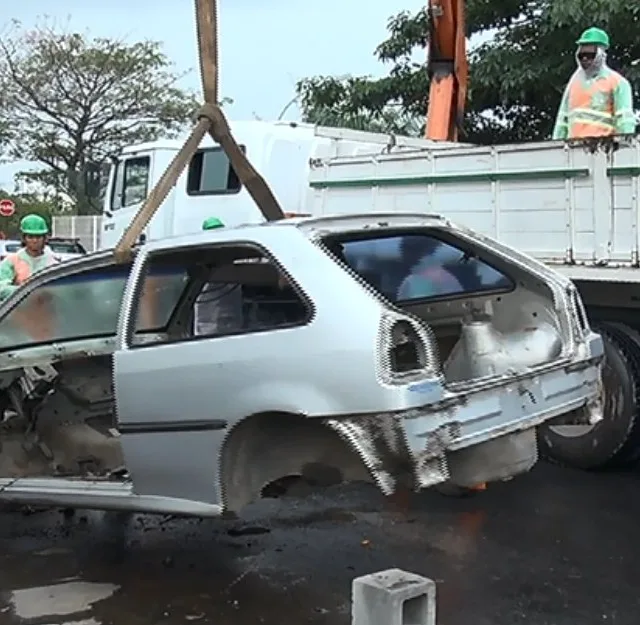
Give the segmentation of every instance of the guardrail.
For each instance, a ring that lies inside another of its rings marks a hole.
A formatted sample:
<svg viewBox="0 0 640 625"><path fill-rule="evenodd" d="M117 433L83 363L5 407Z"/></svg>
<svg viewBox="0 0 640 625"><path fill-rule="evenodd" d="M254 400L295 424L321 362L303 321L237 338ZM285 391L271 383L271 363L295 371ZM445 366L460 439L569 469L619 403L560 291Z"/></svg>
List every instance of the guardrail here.
<svg viewBox="0 0 640 625"><path fill-rule="evenodd" d="M352 625L436 625L436 585L434 580L398 569L389 569L357 578L352 581Z"/></svg>

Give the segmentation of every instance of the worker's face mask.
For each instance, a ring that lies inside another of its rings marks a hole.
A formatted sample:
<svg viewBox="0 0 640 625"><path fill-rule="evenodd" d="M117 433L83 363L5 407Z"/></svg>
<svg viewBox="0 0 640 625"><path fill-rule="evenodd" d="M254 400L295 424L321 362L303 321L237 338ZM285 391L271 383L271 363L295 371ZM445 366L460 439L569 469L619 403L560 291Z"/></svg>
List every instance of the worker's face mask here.
<svg viewBox="0 0 640 625"><path fill-rule="evenodd" d="M576 53L576 60L580 69L588 76L596 75L604 65L606 61L606 53L603 48L594 46L583 46L578 49Z"/></svg>

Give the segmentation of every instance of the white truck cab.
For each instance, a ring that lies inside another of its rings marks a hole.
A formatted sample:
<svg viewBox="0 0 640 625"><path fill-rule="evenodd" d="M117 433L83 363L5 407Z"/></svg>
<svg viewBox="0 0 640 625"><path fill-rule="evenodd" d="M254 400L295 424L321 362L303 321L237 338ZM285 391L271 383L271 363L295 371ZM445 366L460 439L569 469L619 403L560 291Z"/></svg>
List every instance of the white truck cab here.
<svg viewBox="0 0 640 625"><path fill-rule="evenodd" d="M233 135L256 169L268 182L284 210L291 216L307 214L308 181L311 164L329 158L367 154L379 154L389 150L424 147L425 140L346 130L319 127L309 124L286 122L240 121L230 123ZM216 216L229 226L263 222L263 217L233 171L223 150L207 136L188 166L146 229L142 240L153 240L197 232L206 217ZM126 147L112 166L105 198L101 240L101 249L114 247L129 223L183 144L182 139L157 141Z"/></svg>

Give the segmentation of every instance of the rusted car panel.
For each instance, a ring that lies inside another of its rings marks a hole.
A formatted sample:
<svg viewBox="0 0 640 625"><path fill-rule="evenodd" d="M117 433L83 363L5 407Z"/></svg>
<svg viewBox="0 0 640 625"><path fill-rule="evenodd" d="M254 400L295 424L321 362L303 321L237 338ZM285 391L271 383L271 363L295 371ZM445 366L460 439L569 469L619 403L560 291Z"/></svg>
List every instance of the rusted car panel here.
<svg viewBox="0 0 640 625"><path fill-rule="evenodd" d="M530 468L537 460L535 426L555 418L586 423L599 419L601 341L584 320L579 297L569 281L529 258L436 216L392 214L310 219L228 229L150 243L139 250L130 266L115 266L104 252L42 272L0 307L0 371L5 417L0 426L0 500L210 516L239 509L294 477L322 485L344 480L374 481L386 495L401 487L419 489L445 482L461 486L509 478ZM49 317L49 340L28 341L29 324L16 330L16 314L43 290L57 314ZM196 309L215 311L216 318L202 332L194 321ZM232 298L238 319L229 317Z"/></svg>

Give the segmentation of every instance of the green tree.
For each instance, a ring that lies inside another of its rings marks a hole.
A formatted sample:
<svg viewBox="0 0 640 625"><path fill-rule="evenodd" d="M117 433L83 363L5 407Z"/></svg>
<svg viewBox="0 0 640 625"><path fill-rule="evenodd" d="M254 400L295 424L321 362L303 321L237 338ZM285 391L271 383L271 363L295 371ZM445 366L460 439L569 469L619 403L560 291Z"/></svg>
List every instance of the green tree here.
<svg viewBox="0 0 640 625"><path fill-rule="evenodd" d="M74 201L80 214L99 212L99 173L124 145L152 140L177 134L189 120L196 104L194 95L179 88L178 83L183 75L174 71L159 42L146 41L129 44L118 40L90 37L84 34L59 32L45 26L23 31L18 23L0 42L0 83L2 119L9 129L7 153L10 159L34 161L45 165L41 171L23 173L23 177L69 195Z"/></svg>
<svg viewBox="0 0 640 625"><path fill-rule="evenodd" d="M607 29L613 41L609 56L610 65L625 75L633 85L636 102L640 102L640 3L626 0L467 0L467 36L493 34L492 38L469 51L470 71L469 99L462 140L485 144L547 139L550 135L563 89L575 68L575 41L583 29L595 25ZM338 78L323 76L301 80L297 86L304 119L314 122L324 117L340 121L343 126L354 127L354 120L365 119L377 121L390 109L409 119L424 121L428 103L429 82L425 64L414 62L414 52L426 46L429 29L426 9L413 15L403 12L391 18L388 24L388 37L375 51L377 58L391 67L388 75L380 79L365 77Z"/></svg>
<svg viewBox="0 0 640 625"><path fill-rule="evenodd" d="M0 189L0 200L10 199L14 202L16 209L14 214L10 217L6 217L0 216L0 231L4 234L6 238L20 238L19 227L20 220L27 214L33 213L38 214L45 218L51 227L53 216L60 213L61 207L57 201L53 198L46 198L38 195L27 193L10 193L4 190Z"/></svg>
<svg viewBox="0 0 640 625"><path fill-rule="evenodd" d="M417 135L422 130L422 119L392 99L386 97L382 92L386 81L375 81L370 79L349 76L340 78L328 77L313 77L299 82L297 86L299 101L303 111L304 121L325 126L347 127L356 130L375 132L387 132L408 135Z"/></svg>

